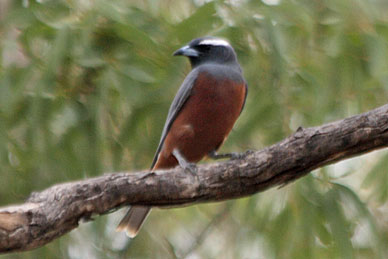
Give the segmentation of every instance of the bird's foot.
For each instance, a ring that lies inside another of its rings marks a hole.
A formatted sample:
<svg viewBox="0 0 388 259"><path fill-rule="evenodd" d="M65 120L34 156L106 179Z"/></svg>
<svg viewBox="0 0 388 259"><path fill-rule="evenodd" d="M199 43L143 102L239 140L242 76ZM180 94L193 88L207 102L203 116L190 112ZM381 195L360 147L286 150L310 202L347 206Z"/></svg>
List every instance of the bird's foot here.
<svg viewBox="0 0 388 259"><path fill-rule="evenodd" d="M198 169L196 164L194 163L186 163L184 166L180 165L186 172L194 174L197 173Z"/></svg>
<svg viewBox="0 0 388 259"><path fill-rule="evenodd" d="M215 151L210 151L208 155L209 157L216 160L219 159L229 158L230 160L234 160L243 158L245 155L245 153L239 153L235 152L219 154Z"/></svg>
<svg viewBox="0 0 388 259"><path fill-rule="evenodd" d="M246 156L251 154L255 152L254 150L248 150L242 153L235 152L219 154L215 151L212 151L207 155L211 158L216 160L217 159L221 159L228 158L231 160L235 160L245 158Z"/></svg>
<svg viewBox="0 0 388 259"><path fill-rule="evenodd" d="M180 166L186 171L190 173L191 173L195 174L197 171L197 166L195 163L191 163L187 161L179 151L178 149L174 149L172 153L177 160Z"/></svg>
<svg viewBox="0 0 388 259"><path fill-rule="evenodd" d="M249 149L242 154L243 156L244 157L245 157L252 154L256 152L256 150Z"/></svg>

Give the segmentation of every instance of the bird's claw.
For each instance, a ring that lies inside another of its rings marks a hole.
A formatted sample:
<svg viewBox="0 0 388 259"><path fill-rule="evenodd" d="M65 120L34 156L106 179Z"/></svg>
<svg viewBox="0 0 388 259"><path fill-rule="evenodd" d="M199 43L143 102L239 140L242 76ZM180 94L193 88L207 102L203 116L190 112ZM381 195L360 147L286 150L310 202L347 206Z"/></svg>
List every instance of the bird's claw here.
<svg viewBox="0 0 388 259"><path fill-rule="evenodd" d="M241 159L245 157L245 153L231 152L229 158L230 156L230 160L234 160Z"/></svg>
<svg viewBox="0 0 388 259"><path fill-rule="evenodd" d="M245 157L252 154L256 152L256 150L248 149L250 150L248 150L243 153L244 157Z"/></svg>
<svg viewBox="0 0 388 259"><path fill-rule="evenodd" d="M182 167L186 172L194 174L197 173L198 169L196 164L194 163L187 163L183 166Z"/></svg>
<svg viewBox="0 0 388 259"><path fill-rule="evenodd" d="M242 153L240 153L234 152L230 153L230 160L233 160L242 159L249 155L254 153L256 151L254 150L248 150Z"/></svg>

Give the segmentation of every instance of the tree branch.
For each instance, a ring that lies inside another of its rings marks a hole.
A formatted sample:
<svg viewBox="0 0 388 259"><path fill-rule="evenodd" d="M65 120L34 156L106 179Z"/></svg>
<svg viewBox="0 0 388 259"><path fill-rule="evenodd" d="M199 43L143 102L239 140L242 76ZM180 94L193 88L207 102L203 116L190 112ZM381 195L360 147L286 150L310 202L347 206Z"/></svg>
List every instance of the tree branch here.
<svg viewBox="0 0 388 259"><path fill-rule="evenodd" d="M244 158L237 160L202 165L198 166L198 173L194 175L186 172L178 167L170 170L153 172L147 171L132 173L113 173L80 181L56 185L41 192L32 193L26 202L20 205L0 208L0 252L23 251L36 248L45 244L77 227L81 220L89 220L92 215L101 215L128 204L160 206L175 206L201 202L211 202L247 196L267 189L274 186L286 184L305 175L312 170L331 163L388 146L388 104L372 111L318 127L298 129L296 133L276 144L257 152L247 152Z"/></svg>

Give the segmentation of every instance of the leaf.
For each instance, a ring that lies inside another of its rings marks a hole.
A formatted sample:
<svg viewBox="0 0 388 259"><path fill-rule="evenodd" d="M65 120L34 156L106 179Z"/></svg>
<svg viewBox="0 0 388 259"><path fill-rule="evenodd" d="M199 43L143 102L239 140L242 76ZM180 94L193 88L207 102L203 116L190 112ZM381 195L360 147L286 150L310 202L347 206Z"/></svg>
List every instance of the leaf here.
<svg viewBox="0 0 388 259"><path fill-rule="evenodd" d="M370 170L370 171L362 183L362 187L365 188L371 189L371 197L373 197L381 204L385 203L388 198L388 184L387 186L388 178L387 170L388 166L388 154L384 154L378 161Z"/></svg>
<svg viewBox="0 0 388 259"><path fill-rule="evenodd" d="M132 65L123 65L119 67L119 70L128 76L137 81L145 83L151 83L155 82L155 78L144 70L138 67L136 67Z"/></svg>
<svg viewBox="0 0 388 259"><path fill-rule="evenodd" d="M208 34L214 27L216 25L220 23L220 19L216 16L216 6L215 2L210 2L205 4L200 7L191 15L187 18L181 22L175 27L173 35L178 37L181 42L187 42L195 37L206 36L202 34Z"/></svg>
<svg viewBox="0 0 388 259"><path fill-rule="evenodd" d="M330 227L330 231L332 235L334 242L335 253L342 258L353 258L354 256L352 244L350 240L351 239L351 235L349 227L349 223L346 219L341 208L339 201L339 194L337 190L333 188L326 195L326 199L324 205L324 213Z"/></svg>

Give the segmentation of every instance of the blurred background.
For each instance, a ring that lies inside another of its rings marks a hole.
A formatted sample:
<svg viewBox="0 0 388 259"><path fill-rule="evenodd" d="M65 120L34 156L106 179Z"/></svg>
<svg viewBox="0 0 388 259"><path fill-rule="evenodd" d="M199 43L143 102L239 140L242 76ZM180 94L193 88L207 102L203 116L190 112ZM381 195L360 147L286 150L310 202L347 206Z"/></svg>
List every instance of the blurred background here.
<svg viewBox="0 0 388 259"><path fill-rule="evenodd" d="M235 48L249 85L249 93L245 109L230 136L220 151L244 151L248 149L260 149L281 140L291 134L300 126L307 127L316 126L369 110L387 103L388 87L388 2L384 0L234 0L225 1L138 0L0 0L0 206L23 202L32 191L42 190L57 183L93 177L109 172L148 169L157 146L170 103L190 67L187 59L172 57L172 52L196 37L207 35L219 36L228 39ZM4 255L0 258L344 258L388 258L388 152L383 150L325 167L281 189L274 189L242 199L171 209L154 209L136 240L129 241L124 234L115 232L115 227L124 213L125 209L83 224L79 228L43 247L29 252Z"/></svg>

